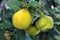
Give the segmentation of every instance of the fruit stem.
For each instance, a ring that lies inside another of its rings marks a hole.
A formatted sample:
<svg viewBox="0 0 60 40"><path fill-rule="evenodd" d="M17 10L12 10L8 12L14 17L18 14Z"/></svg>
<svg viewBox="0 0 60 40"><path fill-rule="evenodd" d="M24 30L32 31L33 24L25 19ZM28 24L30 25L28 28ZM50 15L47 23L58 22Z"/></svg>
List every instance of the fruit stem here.
<svg viewBox="0 0 60 40"><path fill-rule="evenodd" d="M44 15L41 10L36 7L35 7L38 12L39 12L40 16L44 16Z"/></svg>

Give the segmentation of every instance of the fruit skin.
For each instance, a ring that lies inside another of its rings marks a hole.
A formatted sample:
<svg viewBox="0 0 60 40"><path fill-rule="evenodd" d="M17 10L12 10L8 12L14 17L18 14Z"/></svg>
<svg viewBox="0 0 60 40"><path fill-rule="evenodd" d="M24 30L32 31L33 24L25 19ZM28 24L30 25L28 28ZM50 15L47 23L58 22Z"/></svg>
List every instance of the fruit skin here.
<svg viewBox="0 0 60 40"><path fill-rule="evenodd" d="M37 20L36 25L36 26L40 26L41 27L36 27L39 29L47 24L47 17L45 16L41 16L43 17L39 17L41 18Z"/></svg>
<svg viewBox="0 0 60 40"><path fill-rule="evenodd" d="M30 26L29 28L25 30L26 32L32 36L35 36L39 34L40 32L41 31L34 26Z"/></svg>
<svg viewBox="0 0 60 40"><path fill-rule="evenodd" d="M47 22L46 26L45 26L40 30L45 31L49 29L52 29L54 25L53 19L52 18L48 16L48 24Z"/></svg>
<svg viewBox="0 0 60 40"><path fill-rule="evenodd" d="M20 10L13 15L12 18L12 22L15 28L23 30L23 29L27 29L30 25L32 21L32 18L28 10L26 9L22 9Z"/></svg>
<svg viewBox="0 0 60 40"><path fill-rule="evenodd" d="M37 23L35 23L37 28L44 32L45 31L49 30L47 29L52 29L54 25L53 19L49 16L45 15L44 16L40 18L40 19L35 22Z"/></svg>

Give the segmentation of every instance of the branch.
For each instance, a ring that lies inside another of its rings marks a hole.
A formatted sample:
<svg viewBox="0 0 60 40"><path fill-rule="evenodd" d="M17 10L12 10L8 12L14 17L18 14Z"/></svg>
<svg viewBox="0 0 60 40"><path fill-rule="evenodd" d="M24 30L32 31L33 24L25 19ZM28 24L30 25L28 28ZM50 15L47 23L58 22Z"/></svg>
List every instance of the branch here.
<svg viewBox="0 0 60 40"><path fill-rule="evenodd" d="M3 0L1 3L0 10L0 14L1 14L4 7L4 5L6 1L7 0Z"/></svg>

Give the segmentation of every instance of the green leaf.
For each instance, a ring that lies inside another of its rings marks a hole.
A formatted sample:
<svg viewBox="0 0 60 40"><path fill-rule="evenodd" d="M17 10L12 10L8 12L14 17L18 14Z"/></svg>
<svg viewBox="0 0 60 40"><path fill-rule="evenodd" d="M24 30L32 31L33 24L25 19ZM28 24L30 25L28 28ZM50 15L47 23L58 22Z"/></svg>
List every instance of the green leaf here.
<svg viewBox="0 0 60 40"><path fill-rule="evenodd" d="M0 27L7 28L13 27L12 26L11 22L7 21L9 20L4 20L1 24L0 22Z"/></svg>
<svg viewBox="0 0 60 40"><path fill-rule="evenodd" d="M60 0L58 0L58 4L60 4Z"/></svg>
<svg viewBox="0 0 60 40"><path fill-rule="evenodd" d="M14 11L12 10L5 10L6 15L5 13L5 15L11 18L14 13Z"/></svg>
<svg viewBox="0 0 60 40"><path fill-rule="evenodd" d="M17 11L21 9L20 7L22 3L23 2L21 2L17 0L8 0L7 3L9 7L15 11Z"/></svg>
<svg viewBox="0 0 60 40"><path fill-rule="evenodd" d="M14 39L19 40L26 40L26 36L25 31L21 30L17 30L15 34L15 36L16 38Z"/></svg>
<svg viewBox="0 0 60 40"><path fill-rule="evenodd" d="M37 1L31 0L29 2L30 6L34 7L38 6L39 3Z"/></svg>
<svg viewBox="0 0 60 40"><path fill-rule="evenodd" d="M54 22L54 24L60 25L60 22Z"/></svg>
<svg viewBox="0 0 60 40"><path fill-rule="evenodd" d="M55 38L58 40L60 40L60 35L55 35Z"/></svg>

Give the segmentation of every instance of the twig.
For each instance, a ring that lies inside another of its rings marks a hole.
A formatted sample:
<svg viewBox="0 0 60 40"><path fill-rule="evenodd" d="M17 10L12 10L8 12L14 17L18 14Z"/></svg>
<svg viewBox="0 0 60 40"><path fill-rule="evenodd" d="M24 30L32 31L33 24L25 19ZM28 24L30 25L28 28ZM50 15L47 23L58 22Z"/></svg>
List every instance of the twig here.
<svg viewBox="0 0 60 40"><path fill-rule="evenodd" d="M38 11L40 15L40 16L44 16L43 12L39 9L36 7L35 6L36 10L37 11Z"/></svg>

